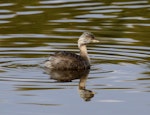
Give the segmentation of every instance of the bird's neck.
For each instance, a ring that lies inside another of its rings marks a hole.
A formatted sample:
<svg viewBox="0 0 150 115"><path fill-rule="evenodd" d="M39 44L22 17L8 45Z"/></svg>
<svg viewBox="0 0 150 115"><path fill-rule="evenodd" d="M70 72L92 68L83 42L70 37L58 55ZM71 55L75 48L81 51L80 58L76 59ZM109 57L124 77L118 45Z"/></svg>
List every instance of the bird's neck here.
<svg viewBox="0 0 150 115"><path fill-rule="evenodd" d="M90 60L88 54L86 45L81 45L79 46L80 52L80 56L83 57L90 65Z"/></svg>
<svg viewBox="0 0 150 115"><path fill-rule="evenodd" d="M86 76L82 76L80 79L78 88L80 89L78 90L85 90L86 88L85 89L86 85L87 75Z"/></svg>

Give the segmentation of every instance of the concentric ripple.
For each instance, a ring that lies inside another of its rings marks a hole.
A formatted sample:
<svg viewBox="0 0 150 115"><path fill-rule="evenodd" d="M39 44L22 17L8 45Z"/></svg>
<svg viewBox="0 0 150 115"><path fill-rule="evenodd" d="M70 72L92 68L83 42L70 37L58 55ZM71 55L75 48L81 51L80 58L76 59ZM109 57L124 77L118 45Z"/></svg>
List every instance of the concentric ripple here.
<svg viewBox="0 0 150 115"><path fill-rule="evenodd" d="M81 109L84 115L96 114L112 115L112 113L119 115L125 113L128 115L147 115L150 113L149 109L150 75L150 22L150 5L148 0L100 0L102 1L94 0L26 0L6 1L0 1L0 106L1 104L0 114L5 115L9 115L13 113L15 115L31 115L35 114L40 115L47 115L51 114L62 115L72 114L74 115L81 114ZM88 51L91 61L91 67L90 71L50 71L43 67L44 62L48 59L49 55L57 51L70 51L79 54L79 50L77 44L78 37L85 31L91 31L100 42L99 44L92 44L88 45ZM83 101L91 101L88 103L83 103Z"/></svg>

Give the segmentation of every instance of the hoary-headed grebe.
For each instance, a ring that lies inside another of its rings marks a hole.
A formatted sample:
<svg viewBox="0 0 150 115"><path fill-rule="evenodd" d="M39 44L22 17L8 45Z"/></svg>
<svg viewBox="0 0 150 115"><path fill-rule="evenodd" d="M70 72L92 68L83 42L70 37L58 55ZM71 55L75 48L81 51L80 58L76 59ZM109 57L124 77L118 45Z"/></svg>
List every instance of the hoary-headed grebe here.
<svg viewBox="0 0 150 115"><path fill-rule="evenodd" d="M80 50L80 55L75 54L71 52L63 51L57 52L54 54L50 55L49 59L45 63L45 67L50 68L48 69L64 70L75 70L86 69L90 69L90 61L87 51L86 45L90 43L98 43L99 41L95 39L94 35L92 33L88 32L84 32L79 38L78 43L78 47Z"/></svg>

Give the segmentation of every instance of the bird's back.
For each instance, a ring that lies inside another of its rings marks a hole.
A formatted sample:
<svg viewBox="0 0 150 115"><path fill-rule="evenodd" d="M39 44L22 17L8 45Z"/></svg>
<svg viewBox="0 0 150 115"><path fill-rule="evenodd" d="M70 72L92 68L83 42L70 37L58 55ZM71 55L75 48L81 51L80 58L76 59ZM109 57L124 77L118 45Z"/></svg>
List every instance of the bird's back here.
<svg viewBox="0 0 150 115"><path fill-rule="evenodd" d="M63 70L73 70L86 69L90 69L90 64L84 59L82 57L71 52L61 51L63 52L56 52L55 54L51 55L48 61L46 61L45 66L52 69Z"/></svg>

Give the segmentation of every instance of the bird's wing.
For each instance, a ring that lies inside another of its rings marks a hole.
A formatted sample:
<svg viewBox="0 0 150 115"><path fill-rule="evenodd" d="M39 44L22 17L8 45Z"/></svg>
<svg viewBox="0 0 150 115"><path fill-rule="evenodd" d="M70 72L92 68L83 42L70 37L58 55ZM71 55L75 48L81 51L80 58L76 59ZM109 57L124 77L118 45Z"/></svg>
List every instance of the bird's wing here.
<svg viewBox="0 0 150 115"><path fill-rule="evenodd" d="M84 59L80 56L70 52L58 52L56 53L52 56L50 57L51 65L53 68L60 69L82 69L86 67L86 63Z"/></svg>

